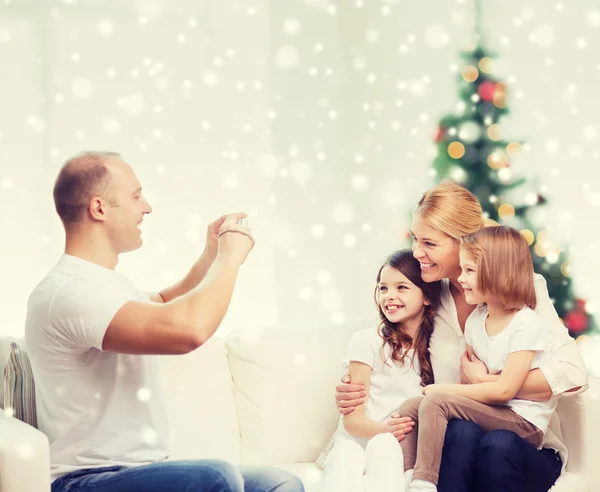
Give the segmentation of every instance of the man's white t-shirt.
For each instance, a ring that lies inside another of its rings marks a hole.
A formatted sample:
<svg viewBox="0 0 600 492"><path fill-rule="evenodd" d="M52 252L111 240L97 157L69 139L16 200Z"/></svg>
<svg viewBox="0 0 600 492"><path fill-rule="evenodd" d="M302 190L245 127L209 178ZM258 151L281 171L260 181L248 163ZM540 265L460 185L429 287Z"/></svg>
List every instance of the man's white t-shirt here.
<svg viewBox="0 0 600 492"><path fill-rule="evenodd" d="M35 380L38 427L49 438L52 479L78 469L117 465L132 466L146 464L166 459L168 452L168 433L167 416L160 392L154 357L102 351L103 338L112 319L123 304L133 300L150 302L149 295L139 290L125 277L119 273L73 256L65 255L34 290L28 300L25 338Z"/></svg>
<svg viewBox="0 0 600 492"><path fill-rule="evenodd" d="M387 344L383 345L383 340L376 326L355 332L351 339L346 359L342 362L343 368L347 370L351 361L361 362L372 368L370 379L369 397L365 414L367 418L379 422L389 417L406 399L422 395L421 390L420 364L412 349L407 352L404 365L391 359L391 347ZM335 439L352 439L366 447L366 440L353 437L345 431L341 419Z"/></svg>
<svg viewBox="0 0 600 492"><path fill-rule="evenodd" d="M541 318L536 312L527 307L517 311L503 331L493 336L488 335L486 328L486 320L488 316L488 309L486 304L478 306L468 318L465 324L465 342L472 347L475 354L487 367L490 374L498 374L503 371L509 354L520 351L535 351L530 370L539 368L541 364L549 361L551 357L551 348L548 330L541 325ZM506 404L524 419L533 424L545 433L557 404L557 397L553 397L547 401L533 401L514 398Z"/></svg>

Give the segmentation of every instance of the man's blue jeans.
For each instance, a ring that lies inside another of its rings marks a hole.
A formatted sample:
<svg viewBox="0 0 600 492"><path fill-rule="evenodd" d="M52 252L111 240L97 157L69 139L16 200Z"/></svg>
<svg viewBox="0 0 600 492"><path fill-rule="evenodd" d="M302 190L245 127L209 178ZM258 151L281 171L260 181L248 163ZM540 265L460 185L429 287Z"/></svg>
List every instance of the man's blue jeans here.
<svg viewBox="0 0 600 492"><path fill-rule="evenodd" d="M547 492L561 474L562 463L559 454L550 449L538 450L511 431L501 430L485 433L477 424L462 420L452 420L447 427L437 492Z"/></svg>
<svg viewBox="0 0 600 492"><path fill-rule="evenodd" d="M303 492L304 488L299 478L285 471L271 467L236 466L222 460L192 460L188 461L167 461L134 467L115 466L75 471L56 479L52 485L52 492L215 492Z"/></svg>

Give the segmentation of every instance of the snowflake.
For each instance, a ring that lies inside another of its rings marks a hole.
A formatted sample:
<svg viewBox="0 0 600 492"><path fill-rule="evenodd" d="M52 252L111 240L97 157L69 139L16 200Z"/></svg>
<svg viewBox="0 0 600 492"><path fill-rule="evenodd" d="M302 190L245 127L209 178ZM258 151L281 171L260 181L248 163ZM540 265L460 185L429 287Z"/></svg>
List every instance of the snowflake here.
<svg viewBox="0 0 600 492"><path fill-rule="evenodd" d="M313 290L309 287L303 287L300 291L298 295L298 298L303 301L308 301L313 298L314 294Z"/></svg>
<svg viewBox="0 0 600 492"><path fill-rule="evenodd" d="M333 217L335 221L342 224L346 224L352 222L354 215L354 209L353 205L347 202L340 202L334 206L333 213Z"/></svg>
<svg viewBox="0 0 600 492"><path fill-rule="evenodd" d="M79 77L74 80L72 84L72 92L74 96L79 99L84 99L90 97L93 91L93 87L92 82L88 79L84 77Z"/></svg>
<svg viewBox="0 0 600 492"><path fill-rule="evenodd" d="M141 438L143 442L149 445L154 445L156 444L158 439L156 438L158 437L154 429L150 427L146 426L142 429L141 434Z"/></svg>
<svg viewBox="0 0 600 492"><path fill-rule="evenodd" d="M430 47L435 48L439 48L445 45L450 41L450 37L446 29L443 25L436 24L426 28L425 33L425 41Z"/></svg>
<svg viewBox="0 0 600 492"><path fill-rule="evenodd" d="M120 131L121 126L119 122L119 121L114 118L108 118L104 120L103 125L105 130L109 133L116 133Z"/></svg>
<svg viewBox="0 0 600 492"><path fill-rule="evenodd" d="M372 44L376 43L379 39L379 32L375 29L369 29L365 34L365 41L370 44Z"/></svg>
<svg viewBox="0 0 600 492"><path fill-rule="evenodd" d="M117 105L125 110L128 114L132 115L136 115L141 113L144 107L144 99L142 95L138 93L134 94L131 94L125 97L117 99Z"/></svg>
<svg viewBox="0 0 600 492"><path fill-rule="evenodd" d="M313 172L310 164L304 161L294 161L290 167L290 176L295 182L301 186L304 186L311 177Z"/></svg>
<svg viewBox="0 0 600 492"><path fill-rule="evenodd" d="M293 68L298 63L299 59L299 54L297 49L293 46L289 45L286 45L279 48L276 53L275 58L275 63L278 68L287 69Z"/></svg>
<svg viewBox="0 0 600 492"><path fill-rule="evenodd" d="M555 153L559 150L559 145L557 141L552 139L547 141L546 140L545 147L546 151L550 153Z"/></svg>
<svg viewBox="0 0 600 492"><path fill-rule="evenodd" d="M219 78L215 71L209 70L205 70L207 71L204 71L201 77L204 84L208 87L213 88L217 87L219 83Z"/></svg>
<svg viewBox="0 0 600 492"><path fill-rule="evenodd" d="M46 129L46 124L42 119L37 116L33 115L32 115L28 118L27 122L36 133L43 133Z"/></svg>
<svg viewBox="0 0 600 492"><path fill-rule="evenodd" d="M544 48L548 48L554 43L555 39L555 31L553 27L549 25L540 25L530 34L529 39L533 42Z"/></svg>
<svg viewBox="0 0 600 492"><path fill-rule="evenodd" d="M301 31L301 25L298 19L294 18L286 18L283 23L283 32L288 35L293 36L297 34Z"/></svg>
<svg viewBox="0 0 600 492"><path fill-rule="evenodd" d="M348 233L349 234L345 234L342 240L342 244L346 247L349 248L353 247L356 243L357 242L357 238L354 234Z"/></svg>
<svg viewBox="0 0 600 492"><path fill-rule="evenodd" d="M326 231L326 229L324 225L320 224L314 224L311 228L311 232L314 237L319 238L323 237Z"/></svg>
<svg viewBox="0 0 600 492"><path fill-rule="evenodd" d="M102 36L108 36L112 34L114 30L114 28L113 24L111 20L106 18L98 21L97 25L97 29L98 33Z"/></svg>
<svg viewBox="0 0 600 492"><path fill-rule="evenodd" d="M151 396L151 392L149 388L144 387L140 387L137 391L136 395L138 399L142 402L147 402L150 400Z"/></svg>

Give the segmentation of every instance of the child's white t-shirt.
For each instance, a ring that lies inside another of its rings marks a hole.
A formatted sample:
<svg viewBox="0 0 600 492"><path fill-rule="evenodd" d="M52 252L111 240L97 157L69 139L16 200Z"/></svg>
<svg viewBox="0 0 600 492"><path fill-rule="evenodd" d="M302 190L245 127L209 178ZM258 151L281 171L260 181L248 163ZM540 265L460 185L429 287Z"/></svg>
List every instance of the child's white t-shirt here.
<svg viewBox="0 0 600 492"><path fill-rule="evenodd" d="M361 362L372 368L366 414L367 418L379 422L384 420L400 407L406 399L422 395L420 364L412 349L408 351L404 364L391 359L391 348L388 344L384 344L377 327L372 327L354 333L351 339L346 359L342 362L343 368L347 370L351 361ZM347 433L343 427L343 423L341 420L336 437L350 437L365 445L365 440L355 438Z"/></svg>
<svg viewBox="0 0 600 492"><path fill-rule="evenodd" d="M133 466L164 460L168 454L168 437L167 417L155 367L156 357L102 351L103 337L115 313L130 300L150 302L148 293L139 290L122 274L74 256L64 255L42 282L35 288L28 301L25 337L34 376L39 429L49 438L52 480L77 469L116 465Z"/></svg>
<svg viewBox="0 0 600 492"><path fill-rule="evenodd" d="M487 367L490 374L499 374L504 368L507 357L510 353L527 350L536 351L530 370L538 368L544 362L550 359L551 349L549 333L542 325L540 316L530 308L526 307L517 312L503 331L494 336L489 336L486 331L485 324L488 314L487 305L483 304L478 306L467 319L465 326L465 340L467 344L472 346L475 354ZM548 401L539 402L519 399L510 400L507 405L523 418L537 427L545 433L557 404L557 399L553 398Z"/></svg>

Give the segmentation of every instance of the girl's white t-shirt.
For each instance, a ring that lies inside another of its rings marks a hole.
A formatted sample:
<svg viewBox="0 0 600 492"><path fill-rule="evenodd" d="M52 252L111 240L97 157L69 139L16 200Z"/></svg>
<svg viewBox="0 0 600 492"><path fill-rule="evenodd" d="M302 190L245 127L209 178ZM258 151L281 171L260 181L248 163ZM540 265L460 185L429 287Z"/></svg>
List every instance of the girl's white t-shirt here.
<svg viewBox="0 0 600 492"><path fill-rule="evenodd" d="M471 314L465 323L465 344L472 346L475 354L487 367L490 374L500 374L503 370L508 356L512 353L520 351L535 351L530 370L538 368L550 359L551 349L548 330L542 325L540 316L530 308L526 307L517 312L503 331L493 336L488 335L485 324L488 316L488 310L487 305L480 305ZM518 399L512 399L507 404L515 412L545 433L557 404L557 397L553 397L548 401L534 401Z"/></svg>
<svg viewBox="0 0 600 492"><path fill-rule="evenodd" d="M554 395L563 397L563 392L579 386L580 390L562 398L553 415L547 432L544 437L542 447L557 450L561 456L564 472L568 459L568 451L564 443L565 439L562 432L561 418L568 418L568 423L571 446L578 441L583 442L585 438L585 419L581 392L587 388L587 373L575 342L568 334L567 329L560 321L549 295L544 277L535 273L534 280L537 305L535 311L540 315L543 324L549 331L553 354L551 360L543 364L540 369L548 381ZM446 384L460 383L460 357L466 349L464 337L459 322L456 307L451 293L448 279L443 279L442 284L441 302L434 320L434 330L431 337L429 347L435 382ZM583 459L583 445L577 451L579 461Z"/></svg>
<svg viewBox="0 0 600 492"><path fill-rule="evenodd" d="M351 361L361 362L372 368L370 380L369 398L367 402L366 417L377 422L383 421L393 413L406 399L422 395L420 364L412 349L408 351L404 364L391 359L391 348L386 342L385 346L376 326L355 332L349 344L347 356L341 365L347 370ZM341 419L336 437L354 439L365 445L367 440L358 439L348 434L343 427Z"/></svg>

